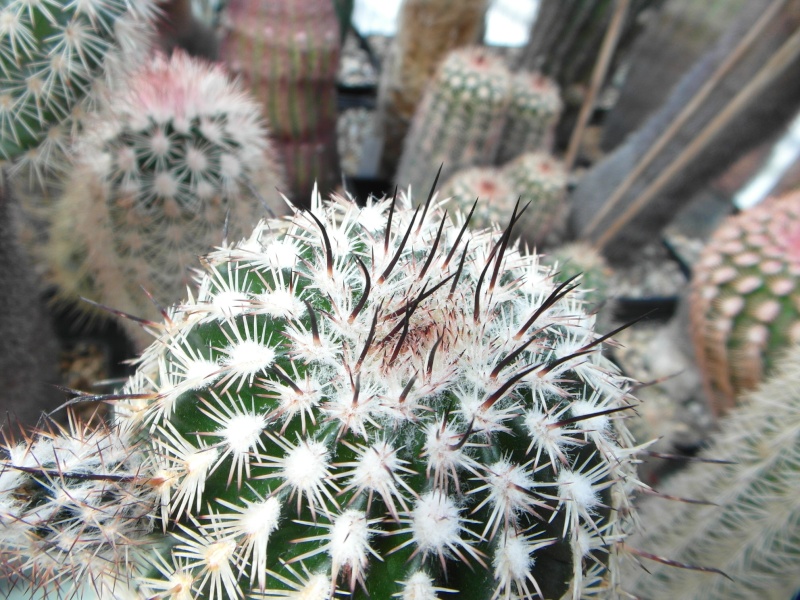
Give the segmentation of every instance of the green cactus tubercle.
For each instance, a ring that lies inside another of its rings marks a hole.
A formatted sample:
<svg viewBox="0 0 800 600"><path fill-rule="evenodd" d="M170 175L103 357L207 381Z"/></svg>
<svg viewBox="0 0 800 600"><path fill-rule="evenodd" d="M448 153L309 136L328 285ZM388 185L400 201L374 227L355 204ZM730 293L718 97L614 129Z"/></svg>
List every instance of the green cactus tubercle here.
<svg viewBox="0 0 800 600"><path fill-rule="evenodd" d="M339 197L280 221L265 221L240 245L210 253L197 297L177 308L124 391L133 399L118 406L119 426L146 434L162 501L160 513L172 543L149 559L156 565L141 582L145 594L164 593L178 577L200 597L231 598L258 591L259 597L332 597L335 592L375 598L431 598L451 589L461 598L576 597L610 583L609 550L622 534L621 517L631 483L631 442L623 424L610 413L627 408L626 384L600 352L602 340L564 286L556 286L534 256L524 256L502 231L476 232L454 226L435 203L412 209L404 198L369 201L364 209Z"/></svg>

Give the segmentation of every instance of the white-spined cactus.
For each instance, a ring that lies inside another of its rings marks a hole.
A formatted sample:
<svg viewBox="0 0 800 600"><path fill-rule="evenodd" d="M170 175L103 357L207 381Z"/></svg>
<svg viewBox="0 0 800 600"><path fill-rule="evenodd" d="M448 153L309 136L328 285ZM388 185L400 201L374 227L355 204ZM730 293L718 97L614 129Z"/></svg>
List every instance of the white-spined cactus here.
<svg viewBox="0 0 800 600"><path fill-rule="evenodd" d="M271 144L257 103L232 81L220 66L212 66L176 51L170 58L156 55L111 96L109 111L89 120L89 130L81 139L73 173L65 185L65 192L53 211L51 238L44 251L55 283L66 298L84 297L144 319L160 319L159 311L142 291L142 287L164 306L182 300L193 269L200 266L196 258L226 238L238 239L269 210L282 215L287 209L279 191L284 185L277 156ZM151 338L135 325L128 328L143 347Z"/></svg>
<svg viewBox="0 0 800 600"><path fill-rule="evenodd" d="M416 208L404 196L368 202L362 209L346 198L313 199L310 210L297 210L289 219L261 221L248 239L209 253L196 296L170 311L156 342L141 356L137 372L113 400L119 434L136 443L146 469L140 472L157 524L151 547L126 545L137 557L129 571L131 595L142 598L404 598L579 598L617 591L616 548L626 534L630 491L638 486L631 462L636 450L621 417L631 404L627 382L601 353L609 335L599 336L568 283L557 284L535 255L524 255L510 238L517 211L506 230L470 231L463 214L453 223L434 199Z"/></svg>

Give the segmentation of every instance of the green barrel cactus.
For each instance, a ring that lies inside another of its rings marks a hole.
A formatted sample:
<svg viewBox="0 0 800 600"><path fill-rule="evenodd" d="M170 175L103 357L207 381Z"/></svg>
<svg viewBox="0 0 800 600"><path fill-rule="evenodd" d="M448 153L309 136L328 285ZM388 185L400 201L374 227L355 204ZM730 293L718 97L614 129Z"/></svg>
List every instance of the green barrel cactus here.
<svg viewBox="0 0 800 600"><path fill-rule="evenodd" d="M555 247L549 250L543 258L543 262L554 269L556 280L561 281L571 280L580 275L580 291L588 307L597 308L608 300L612 296L615 285L614 280L614 272L600 252L589 244L581 241L575 241Z"/></svg>
<svg viewBox="0 0 800 600"><path fill-rule="evenodd" d="M442 182L457 171L470 166L492 165L498 148L508 104L511 74L502 59L483 47L472 46L454 50L447 55L429 86L413 117L394 180L402 188L409 186L414 190L425 189L432 175L431 165L443 164Z"/></svg>
<svg viewBox="0 0 800 600"><path fill-rule="evenodd" d="M64 166L64 156L74 130L80 126L81 118L98 98L98 93L124 69L137 60L147 48L146 39L157 9L155 1L95 0L80 2L63 2L20 0L3 0L0 4L0 162L10 162L14 169L30 168L32 174L40 175L43 169L57 169Z"/></svg>
<svg viewBox="0 0 800 600"><path fill-rule="evenodd" d="M87 131L78 141L73 173L64 183L64 193L53 208L51 237L44 250L46 264L63 297L73 299L83 297L141 318L161 321L160 311L143 291L142 287L162 306L180 301L192 277L192 269L200 266L197 256L228 238L236 240L270 209L281 215L288 210L278 191L283 186L280 168L257 103L231 81L225 71L176 51L169 59L158 54L133 74L125 86L119 86L109 98L110 111L87 121ZM144 347L152 338L126 318L129 333Z"/></svg>
<svg viewBox="0 0 800 600"><path fill-rule="evenodd" d="M769 200L738 215L728 217L712 235L694 269L691 285L690 310L694 348L710 401L716 414L721 415L735 405L737 396L745 390L754 388L773 367L776 359L789 344L800 341L800 194L794 192Z"/></svg>
<svg viewBox="0 0 800 600"><path fill-rule="evenodd" d="M232 0L227 2L221 18L223 34L220 51L220 59L232 73L236 75L261 103L266 117L272 126L272 136L284 164L292 198L309 198L315 184L324 193L331 191L340 180L336 139L337 106L336 99L336 81L339 69L340 33L336 5L332 0Z"/></svg>
<svg viewBox="0 0 800 600"><path fill-rule="evenodd" d="M538 72L521 71L513 75L511 86L511 99L501 141L496 160L497 164L504 164L523 153L538 151L549 152L552 148L555 128L563 108L558 85L551 79Z"/></svg>
<svg viewBox="0 0 800 600"><path fill-rule="evenodd" d="M140 433L149 449L160 505L158 512L171 543L149 558L154 567L139 580L145 598L167 593L180 582L195 598L284 597L434 598L450 589L461 598L578 598L616 586L614 547L624 535L629 493L636 485L632 460L635 450L619 414L630 407L626 381L602 354L603 341L565 283L557 285L535 255L524 255L510 239L511 229L474 231L454 225L434 202L413 209L403 196L357 205L350 200L312 201L312 208L283 221L263 221L246 241L207 254L197 295L171 312L159 340L142 355L139 368L117 400L118 427Z"/></svg>
<svg viewBox="0 0 800 600"><path fill-rule="evenodd" d="M653 498L642 504L641 520L648 525L629 541L632 547L660 560L633 561L624 570L624 586L633 596L658 600L746 600L757 598L780 600L794 597L800 588L800 571L796 568L800 554L800 346L792 343L780 357L770 375L755 389L744 394L742 402L720 421L720 427L701 457L705 462L697 462L662 485L659 490L673 499ZM703 501L699 505L676 501L675 497Z"/></svg>

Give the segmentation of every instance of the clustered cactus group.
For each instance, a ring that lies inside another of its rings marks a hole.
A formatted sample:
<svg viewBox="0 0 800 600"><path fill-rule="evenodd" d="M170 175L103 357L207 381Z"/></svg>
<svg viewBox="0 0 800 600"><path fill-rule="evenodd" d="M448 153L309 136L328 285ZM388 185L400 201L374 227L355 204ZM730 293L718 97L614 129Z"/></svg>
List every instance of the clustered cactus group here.
<svg viewBox="0 0 800 600"><path fill-rule="evenodd" d="M285 204L279 196L283 184L279 165L256 103L235 86L221 67L208 65L177 51L170 59L157 54L110 95L109 109L91 118L86 134L79 139L73 169L51 218L52 232L45 253L53 278L64 296L73 298L84 297L141 318L160 319L160 313L142 287L162 306L180 301L191 278L191 269L198 266L197 256L222 243L225 236L238 240L260 216L271 210L278 214L285 212ZM145 346L151 338L137 324L127 321L131 335Z"/></svg>
<svg viewBox="0 0 800 600"><path fill-rule="evenodd" d="M453 197L462 211L467 212L477 197L487 201L479 203L472 222L476 228L485 228L499 223L511 213L517 200L521 200L526 207L519 220L515 233L533 246L541 245L564 215L567 181L567 173L561 161L544 152L524 153L502 167L470 167L456 172L442 185L442 195Z"/></svg>
<svg viewBox="0 0 800 600"><path fill-rule="evenodd" d="M690 298L691 318L695 351L704 376L709 397L717 414L722 414L732 407L742 392L754 388L772 369L778 357L788 346L800 340L800 194L793 192L783 196L771 199L738 215L729 217L713 234L694 270Z"/></svg>
<svg viewBox="0 0 800 600"><path fill-rule="evenodd" d="M601 353L607 337L597 334L568 283L557 284L535 255L524 255L510 239L516 213L506 229L474 231L454 224L434 198L414 209L403 195L358 205L342 198L315 199L310 210L296 210L291 219L262 221L247 240L209 253L197 294L170 312L159 338L140 358L138 371L114 398L116 420L113 431L135 450L103 465L125 476L71 477L73 470L22 451L43 442L8 446L3 471L55 499L72 483L90 498L96 486L124 485L132 507L151 506L146 522L130 525L120 517L121 538L106 532L109 549L88 544L101 534L71 541L129 573L112 581L121 587L124 579L143 596L234 598L245 596L332 598L336 592L375 598L434 598L450 590L464 598L579 598L617 587L616 548L626 533L630 494L638 486L632 461L636 450L620 416L631 407L627 381ZM70 505L26 530L34 555L71 524L78 509ZM37 559L22 552L6 558L5 565L24 574ZM7 488L19 515L48 500L26 500L14 486ZM27 528L25 519L3 518L4 527ZM84 520L92 520L94 503L82 503ZM131 533L155 524L156 534Z"/></svg>

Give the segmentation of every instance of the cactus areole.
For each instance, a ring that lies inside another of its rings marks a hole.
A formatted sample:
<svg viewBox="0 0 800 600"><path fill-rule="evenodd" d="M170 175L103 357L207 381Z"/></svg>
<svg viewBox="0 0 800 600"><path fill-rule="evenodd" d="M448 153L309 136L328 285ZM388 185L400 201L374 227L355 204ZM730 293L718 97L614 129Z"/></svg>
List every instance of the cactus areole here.
<svg viewBox="0 0 800 600"><path fill-rule="evenodd" d="M632 477L632 441L619 418L629 406L626 381L601 354L607 337L598 335L568 283L557 285L535 255L524 255L509 238L516 211L507 230L470 231L463 215L451 220L434 198L414 209L404 196L368 201L364 208L338 196L323 202L315 195L310 208L285 219L261 222L247 240L207 255L197 295L170 313L156 343L145 352L117 407L118 426L139 433L148 449L161 506L156 511L171 542L149 552L138 587L146 598L324 598L343 597L383 599L582 597L615 586L615 545L622 538Z"/></svg>

